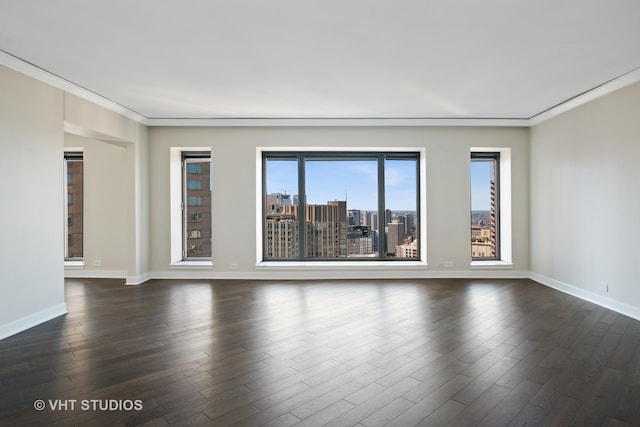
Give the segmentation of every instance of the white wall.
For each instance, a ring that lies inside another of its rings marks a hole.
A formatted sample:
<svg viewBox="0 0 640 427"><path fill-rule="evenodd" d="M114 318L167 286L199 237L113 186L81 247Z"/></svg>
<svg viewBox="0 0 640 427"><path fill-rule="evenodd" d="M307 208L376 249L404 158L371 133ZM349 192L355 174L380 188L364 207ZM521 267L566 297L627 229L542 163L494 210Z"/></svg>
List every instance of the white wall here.
<svg viewBox="0 0 640 427"><path fill-rule="evenodd" d="M0 66L0 269L2 276L0 283L0 339L65 313L63 271L64 250L63 245L63 111L62 92L6 68Z"/></svg>
<svg viewBox="0 0 640 427"><path fill-rule="evenodd" d="M392 128L370 127L210 128L167 128L150 128L151 260L150 270L155 277L236 277L241 278L298 277L359 277L387 275L401 277L512 275L525 275L529 268L528 215L528 130L523 128ZM375 273L370 268L318 269L307 267L287 271L256 267L256 147L425 147L427 167L427 251L428 271L408 268L402 270L386 267ZM207 147L211 149L213 170L213 270L173 271L170 266L169 208L169 152L171 147ZM508 271L470 271L470 228L469 159L470 147L511 147L513 175L513 269ZM444 260L454 261L454 268L443 267ZM238 270L230 270L231 263L238 264Z"/></svg>
<svg viewBox="0 0 640 427"><path fill-rule="evenodd" d="M632 85L537 125L531 129L531 275L539 281L636 317L640 319L640 230L640 166L640 82ZM610 291L606 292L600 288L599 283L607 283Z"/></svg>

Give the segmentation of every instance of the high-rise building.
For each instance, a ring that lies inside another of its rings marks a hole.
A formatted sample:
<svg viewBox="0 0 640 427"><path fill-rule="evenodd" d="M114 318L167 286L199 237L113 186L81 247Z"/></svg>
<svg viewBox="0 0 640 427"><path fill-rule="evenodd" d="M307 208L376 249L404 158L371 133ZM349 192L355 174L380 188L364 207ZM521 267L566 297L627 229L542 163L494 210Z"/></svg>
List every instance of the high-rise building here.
<svg viewBox="0 0 640 427"><path fill-rule="evenodd" d="M405 227L405 236L412 236L416 237L414 233L414 229L415 219L414 215L413 215L409 213L404 213L402 216L404 225Z"/></svg>
<svg viewBox="0 0 640 427"><path fill-rule="evenodd" d="M265 257L278 259L297 258L299 254L298 233L298 223L295 213L284 213L276 214L268 214L265 223L266 230L265 237Z"/></svg>
<svg viewBox="0 0 640 427"><path fill-rule="evenodd" d="M396 246L402 245L404 242L404 224L403 224L396 220L391 221L393 222L387 224L386 243L386 251L387 255L392 256L396 256Z"/></svg>
<svg viewBox="0 0 640 427"><path fill-rule="evenodd" d="M346 201L330 201L325 205L305 205L305 257L314 258L335 258L347 256L347 242L348 220L346 205Z"/></svg>
<svg viewBox="0 0 640 427"><path fill-rule="evenodd" d="M361 220L362 216L362 212L359 210L355 209L351 209L348 211L349 221L349 225L352 226L356 226L363 225Z"/></svg>
<svg viewBox="0 0 640 427"><path fill-rule="evenodd" d="M393 218L392 212L390 209L386 209L385 212L385 224L388 224L392 222Z"/></svg>
<svg viewBox="0 0 640 427"><path fill-rule="evenodd" d="M378 230L379 226L378 225L378 215L376 211L362 211L362 220L361 225L369 226L369 230Z"/></svg>

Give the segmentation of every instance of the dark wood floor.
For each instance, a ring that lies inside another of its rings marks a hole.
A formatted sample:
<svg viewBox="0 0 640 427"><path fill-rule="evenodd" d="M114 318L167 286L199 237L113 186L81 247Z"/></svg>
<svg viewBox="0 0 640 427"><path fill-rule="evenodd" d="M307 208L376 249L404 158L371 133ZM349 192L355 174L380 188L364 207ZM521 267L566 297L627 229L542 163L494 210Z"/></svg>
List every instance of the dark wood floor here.
<svg viewBox="0 0 640 427"><path fill-rule="evenodd" d="M447 280L267 282L259 281L151 281L139 287L124 287L120 281L100 280L66 281L67 315L0 341L0 425L205 425L412 426L523 426L527 425L640 426L640 322L527 280ZM142 410L94 410L91 405L142 405ZM47 408L39 412L33 407L40 398ZM50 406L66 400L66 411Z"/></svg>

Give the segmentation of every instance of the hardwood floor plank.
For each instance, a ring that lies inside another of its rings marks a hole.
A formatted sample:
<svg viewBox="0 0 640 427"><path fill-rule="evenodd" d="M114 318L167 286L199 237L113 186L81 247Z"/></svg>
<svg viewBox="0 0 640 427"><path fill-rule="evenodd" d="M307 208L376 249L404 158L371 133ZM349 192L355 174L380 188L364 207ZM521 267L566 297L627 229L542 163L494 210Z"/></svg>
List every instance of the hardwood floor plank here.
<svg viewBox="0 0 640 427"><path fill-rule="evenodd" d="M476 425L480 422L505 398L509 395L511 389L494 384L483 393L470 404L466 405L453 417L448 422L450 426L458 426L462 427L472 425ZM456 401L454 396L453 400Z"/></svg>
<svg viewBox="0 0 640 427"><path fill-rule="evenodd" d="M510 423L508 427L529 427L550 425L552 424L545 424L545 418L547 414L547 410L531 404L527 404L516 416Z"/></svg>
<svg viewBox="0 0 640 427"><path fill-rule="evenodd" d="M540 384L524 381L513 390L508 396L503 399L489 415L483 419L479 426L494 427L507 426L526 405L530 399L540 388Z"/></svg>
<svg viewBox="0 0 640 427"><path fill-rule="evenodd" d="M409 408L414 405L414 403L403 398L399 397L394 400L362 420L360 423L361 424L367 427L372 427L385 426L394 419L404 412Z"/></svg>
<svg viewBox="0 0 640 427"><path fill-rule="evenodd" d="M389 426L400 427L410 425L416 425L430 415L454 396L458 392L472 381L472 378L462 375L458 375L415 404L402 414L389 423Z"/></svg>

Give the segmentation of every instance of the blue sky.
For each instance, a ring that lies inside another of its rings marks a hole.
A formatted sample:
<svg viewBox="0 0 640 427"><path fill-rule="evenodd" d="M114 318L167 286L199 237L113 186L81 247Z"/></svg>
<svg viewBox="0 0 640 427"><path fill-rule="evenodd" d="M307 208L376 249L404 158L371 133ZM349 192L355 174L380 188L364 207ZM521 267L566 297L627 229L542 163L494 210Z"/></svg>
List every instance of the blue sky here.
<svg viewBox="0 0 640 427"><path fill-rule="evenodd" d="M377 210L377 164L375 160L315 161L309 159L305 165L306 172L307 202L311 204L323 204L331 200L343 200L347 197L348 209ZM397 211L416 210L415 161L401 160L387 160L385 164L385 195L387 208ZM283 192L294 195L299 194L297 186L297 162L293 160L269 160L267 164L267 194ZM471 162L472 210L489 210L489 186L490 170L488 162Z"/></svg>
<svg viewBox="0 0 640 427"><path fill-rule="evenodd" d="M372 160L314 161L309 159L305 165L306 170L307 202L311 204L323 204L331 200L345 200L346 194L348 209L377 210L377 162ZM387 209L395 210L416 210L415 161L399 160L387 160L385 167L385 188ZM297 183L297 163L293 161L281 161L269 160L267 167L267 193L287 192L289 194L298 194Z"/></svg>
<svg viewBox="0 0 640 427"><path fill-rule="evenodd" d="M490 191L491 163L489 162L485 162L471 161L471 210L490 210Z"/></svg>

